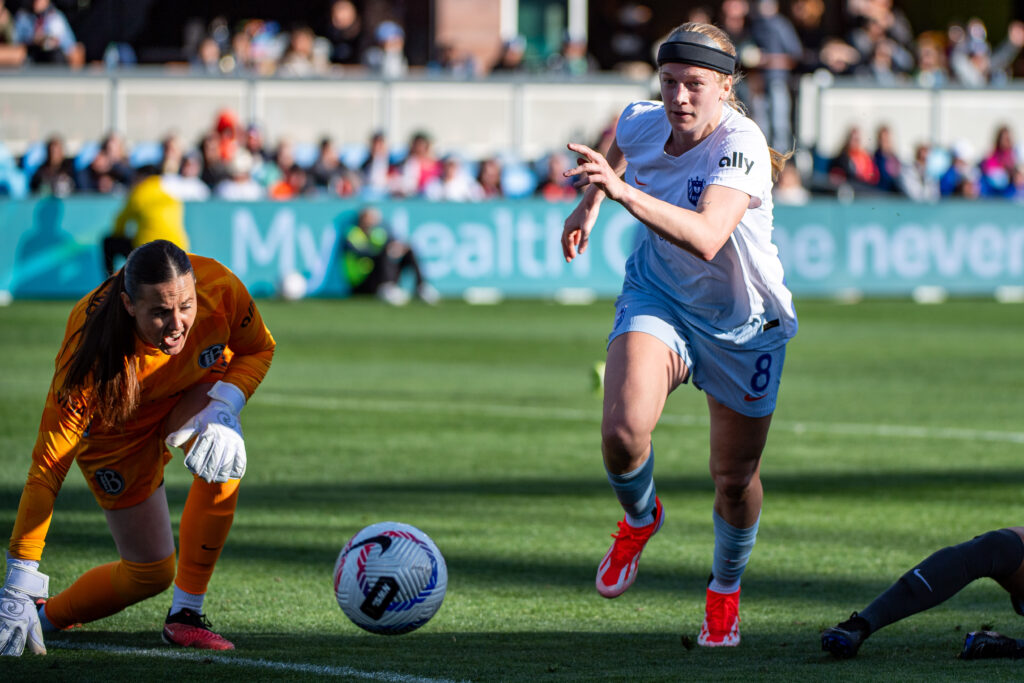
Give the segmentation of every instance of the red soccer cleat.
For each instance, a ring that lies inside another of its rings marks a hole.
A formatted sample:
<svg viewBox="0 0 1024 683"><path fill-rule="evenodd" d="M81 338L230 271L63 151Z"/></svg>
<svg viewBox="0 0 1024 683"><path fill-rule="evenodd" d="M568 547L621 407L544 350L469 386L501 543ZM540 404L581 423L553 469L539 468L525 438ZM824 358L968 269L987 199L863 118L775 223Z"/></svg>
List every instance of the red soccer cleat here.
<svg viewBox="0 0 1024 683"><path fill-rule="evenodd" d="M699 645L707 647L733 647L738 645L740 641L738 608L740 597L740 590L727 594L715 592L708 587L707 591L705 617L697 641Z"/></svg>
<svg viewBox="0 0 1024 683"><path fill-rule="evenodd" d="M660 528L664 520L664 512L660 500L656 496L655 521L643 527L632 527L624 519L618 523L618 533L612 535L615 540L599 565L596 580L596 586L599 593L606 598L615 598L630 587L636 578L640 556L646 543Z"/></svg>
<svg viewBox="0 0 1024 683"><path fill-rule="evenodd" d="M173 615L169 613L162 632L162 638L166 643L183 647L191 647L199 649L218 650L234 650L234 644L212 631L210 623L206 616L187 609L183 609Z"/></svg>

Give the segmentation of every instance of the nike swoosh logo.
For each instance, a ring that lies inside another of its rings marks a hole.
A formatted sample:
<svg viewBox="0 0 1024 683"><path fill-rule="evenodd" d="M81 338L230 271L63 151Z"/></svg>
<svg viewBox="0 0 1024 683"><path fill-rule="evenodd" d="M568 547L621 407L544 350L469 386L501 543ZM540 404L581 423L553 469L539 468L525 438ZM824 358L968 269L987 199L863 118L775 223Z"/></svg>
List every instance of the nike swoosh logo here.
<svg viewBox="0 0 1024 683"><path fill-rule="evenodd" d="M647 183L641 182L639 179L638 175L635 174L634 178L637 185L642 186L647 186Z"/></svg>
<svg viewBox="0 0 1024 683"><path fill-rule="evenodd" d="M764 399L767 395L767 394L759 396L752 396L749 394L745 394L744 400L748 402L755 402Z"/></svg>
<svg viewBox="0 0 1024 683"><path fill-rule="evenodd" d="M210 551L214 551L220 548L220 546L218 546L210 547L202 543L201 548L204 550Z"/></svg>
<svg viewBox="0 0 1024 683"><path fill-rule="evenodd" d="M934 592L933 589L928 582L923 576L920 571L918 567L913 570L913 574L923 582L930 592Z"/></svg>
<svg viewBox="0 0 1024 683"><path fill-rule="evenodd" d="M362 546L372 544L377 544L381 546L381 554L387 551L392 543L392 539L389 536L379 535L364 540L352 546L349 550L350 552Z"/></svg>

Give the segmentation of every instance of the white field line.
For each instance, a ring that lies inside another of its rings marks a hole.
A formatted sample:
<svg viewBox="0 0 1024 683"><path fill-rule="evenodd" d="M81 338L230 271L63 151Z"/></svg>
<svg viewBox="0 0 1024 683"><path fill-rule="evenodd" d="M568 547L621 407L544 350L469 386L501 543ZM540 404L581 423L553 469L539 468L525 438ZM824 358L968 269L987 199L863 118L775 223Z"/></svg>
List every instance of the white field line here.
<svg viewBox="0 0 1024 683"><path fill-rule="evenodd" d="M177 660L186 659L206 662L211 661L224 665L238 666L278 671L283 671L324 676L332 676L398 683L456 683L448 679L427 678L384 671L363 671L349 667L280 662L263 659L254 659L214 654L208 651L194 651L174 649L140 648L116 646L94 643L70 643L52 642L47 644L48 649L79 650L95 651L118 655L127 655L141 657L153 657Z"/></svg>
<svg viewBox="0 0 1024 683"><path fill-rule="evenodd" d="M533 420L599 422L601 415L600 409L589 410L480 403L411 401L394 399L380 400L360 398L329 398L280 394L271 392L257 392L256 401L282 407L308 410L416 414L458 414ZM848 436L994 442L1024 444L1024 432L932 427L909 425L864 424L835 422L811 422L774 420L771 428L798 434L818 434ZM687 427L707 427L709 423L707 416L698 416L663 414L660 424Z"/></svg>

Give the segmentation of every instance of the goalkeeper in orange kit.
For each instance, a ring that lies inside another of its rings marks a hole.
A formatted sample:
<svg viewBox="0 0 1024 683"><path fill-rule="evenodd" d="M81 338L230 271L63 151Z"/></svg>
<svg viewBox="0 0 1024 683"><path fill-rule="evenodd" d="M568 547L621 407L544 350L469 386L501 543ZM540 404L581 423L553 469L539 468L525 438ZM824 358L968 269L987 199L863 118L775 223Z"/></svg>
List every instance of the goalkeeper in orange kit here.
<svg viewBox="0 0 1024 683"><path fill-rule="evenodd" d="M238 415L269 369L276 344L244 286L230 270L213 259L188 254L171 242L157 239L133 250L122 269L73 306L56 364L10 543L4 584L0 594L0 655L20 655L24 648L45 655L43 633L101 619L173 586L173 597L162 635L169 644L215 650L233 649L233 644L212 630L202 608L207 586L229 532L247 460ZM38 569L58 492L73 462L77 462L105 516L120 559L89 570L64 590L48 598L48 577ZM172 457L167 445L184 447L186 467L195 474L181 518L177 559L163 476L164 467Z"/></svg>

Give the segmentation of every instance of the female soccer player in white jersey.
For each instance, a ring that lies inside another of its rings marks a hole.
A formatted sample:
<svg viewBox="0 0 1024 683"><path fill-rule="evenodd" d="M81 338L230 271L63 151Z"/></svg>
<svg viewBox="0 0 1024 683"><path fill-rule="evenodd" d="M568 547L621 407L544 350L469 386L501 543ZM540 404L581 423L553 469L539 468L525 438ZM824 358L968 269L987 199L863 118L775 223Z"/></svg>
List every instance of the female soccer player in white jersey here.
<svg viewBox="0 0 1024 683"><path fill-rule="evenodd" d="M565 221L561 242L567 262L585 251L602 202L606 197L623 205L647 228L629 261L608 346L602 428L602 449L609 480L626 513L611 547L599 566L595 585L602 596L615 598L633 584L643 546L663 523L664 511L654 491L652 433L671 390L689 381L705 392L710 415L710 470L715 488L713 514L715 545L704 620L697 642L704 646L736 646L739 642L739 581L755 541L762 501L759 466L777 396L787 341L797 332L797 321L776 248L772 243L772 180L787 157L769 148L761 131L742 111L734 95L736 50L722 30L708 24L688 23L676 28L659 48L658 61L662 102L638 102L628 105L618 120L615 140L605 156L580 143L567 146L579 156L579 164L565 174L583 177L588 185L581 201Z"/></svg>

